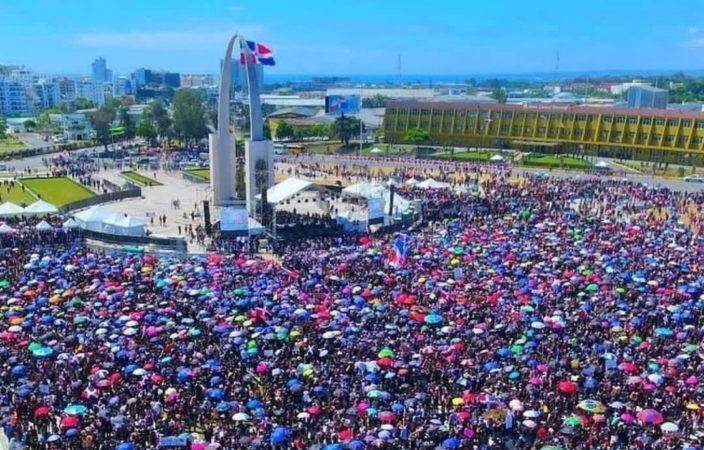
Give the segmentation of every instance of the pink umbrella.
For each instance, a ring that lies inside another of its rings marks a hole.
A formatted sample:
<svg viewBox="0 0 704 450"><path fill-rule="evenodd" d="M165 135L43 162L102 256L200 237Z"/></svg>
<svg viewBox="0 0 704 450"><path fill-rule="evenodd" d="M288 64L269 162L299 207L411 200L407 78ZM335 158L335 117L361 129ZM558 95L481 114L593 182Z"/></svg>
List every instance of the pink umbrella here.
<svg viewBox="0 0 704 450"><path fill-rule="evenodd" d="M627 423L631 423L633 422L635 418L634 417L631 413L627 412L623 413L622 413L620 417L623 422Z"/></svg>
<svg viewBox="0 0 704 450"><path fill-rule="evenodd" d="M258 374L262 374L267 372L268 371L268 367L266 363L262 361L257 364L256 369L255 369Z"/></svg>
<svg viewBox="0 0 704 450"><path fill-rule="evenodd" d="M468 427L463 430L463 434L467 439L471 439L473 438L475 434L474 430Z"/></svg>
<svg viewBox="0 0 704 450"><path fill-rule="evenodd" d="M393 412L389 411L382 411L378 413L378 415L379 420L383 423L391 423L395 422L396 418L395 414Z"/></svg>
<svg viewBox="0 0 704 450"><path fill-rule="evenodd" d="M699 382L699 378L693 375L691 376L689 376L685 381L686 384L689 385L697 385Z"/></svg>

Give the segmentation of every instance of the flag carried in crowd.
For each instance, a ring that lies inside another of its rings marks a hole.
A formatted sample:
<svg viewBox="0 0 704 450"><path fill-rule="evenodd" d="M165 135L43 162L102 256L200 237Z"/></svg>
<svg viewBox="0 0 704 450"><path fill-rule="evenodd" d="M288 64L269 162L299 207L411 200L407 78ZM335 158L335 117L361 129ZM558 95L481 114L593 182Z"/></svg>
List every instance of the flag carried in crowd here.
<svg viewBox="0 0 704 450"><path fill-rule="evenodd" d="M267 45L251 41L246 41L246 46L242 45L242 50L240 56L240 64L258 64L274 66L275 64L273 53Z"/></svg>
<svg viewBox="0 0 704 450"><path fill-rule="evenodd" d="M409 248L408 236L403 234L399 234L394 241L393 250L390 256L390 260L393 266L397 268L404 267L407 263Z"/></svg>

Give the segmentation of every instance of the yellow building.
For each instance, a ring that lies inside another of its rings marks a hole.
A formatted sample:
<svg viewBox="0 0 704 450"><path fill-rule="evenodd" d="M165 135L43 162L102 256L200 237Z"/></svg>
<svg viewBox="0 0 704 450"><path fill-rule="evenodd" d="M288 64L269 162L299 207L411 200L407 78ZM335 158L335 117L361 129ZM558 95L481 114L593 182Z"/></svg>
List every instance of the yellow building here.
<svg viewBox="0 0 704 450"><path fill-rule="evenodd" d="M513 148L529 151L580 154L700 165L704 165L704 113L698 112L650 109L624 109L569 105L543 104L516 105L510 104L421 102L406 101L388 103L384 119L383 130L385 142L402 143L408 130L417 127L429 132L432 145Z"/></svg>

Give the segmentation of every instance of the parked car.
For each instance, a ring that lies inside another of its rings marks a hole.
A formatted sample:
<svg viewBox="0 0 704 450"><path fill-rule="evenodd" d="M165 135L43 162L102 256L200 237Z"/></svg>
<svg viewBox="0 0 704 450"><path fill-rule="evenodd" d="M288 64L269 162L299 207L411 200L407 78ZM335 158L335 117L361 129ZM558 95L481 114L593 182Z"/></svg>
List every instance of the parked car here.
<svg viewBox="0 0 704 450"><path fill-rule="evenodd" d="M683 180L687 182L700 183L704 183L704 178L700 175L696 174L692 174L684 177Z"/></svg>

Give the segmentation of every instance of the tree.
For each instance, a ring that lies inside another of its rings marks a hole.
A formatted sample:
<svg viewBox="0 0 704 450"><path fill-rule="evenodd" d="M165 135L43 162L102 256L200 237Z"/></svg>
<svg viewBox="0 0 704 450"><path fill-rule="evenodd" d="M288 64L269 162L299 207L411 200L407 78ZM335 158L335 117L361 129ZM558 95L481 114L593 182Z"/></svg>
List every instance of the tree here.
<svg viewBox="0 0 704 450"><path fill-rule="evenodd" d="M360 123L358 119L343 115L335 120L331 127L331 134L341 140L344 146L348 146L351 138L359 133Z"/></svg>
<svg viewBox="0 0 704 450"><path fill-rule="evenodd" d="M362 101L362 106L365 108L381 108L386 107L386 103L390 100L390 98L380 94L377 94L372 97L364 98Z"/></svg>
<svg viewBox="0 0 704 450"><path fill-rule="evenodd" d="M96 111L91 113L89 117L92 127L96 132L97 140L104 145L106 152L108 149L108 145L112 140L111 138L110 127L115 118L116 114L115 110L106 105L104 105Z"/></svg>
<svg viewBox="0 0 704 450"><path fill-rule="evenodd" d="M429 132L421 128L412 128L407 131L404 140L409 143L413 144L417 146L421 144L430 140Z"/></svg>
<svg viewBox="0 0 704 450"><path fill-rule="evenodd" d="M500 87L495 87L491 93L491 97L498 101L498 103L502 104L506 103L508 95L504 89Z"/></svg>
<svg viewBox="0 0 704 450"><path fill-rule="evenodd" d="M136 130L136 135L145 138L151 146L155 140L157 136L157 131L154 125L150 121L146 120L141 120L138 124Z"/></svg>
<svg viewBox="0 0 704 450"><path fill-rule="evenodd" d="M155 100L150 103L147 113L148 117L152 120L158 134L163 139L165 139L168 146L168 140L171 136L172 130L172 122L168 112L160 100Z"/></svg>
<svg viewBox="0 0 704 450"><path fill-rule="evenodd" d="M270 140L272 139L271 127L268 121L266 121L263 126L263 131L265 139Z"/></svg>
<svg viewBox="0 0 704 450"><path fill-rule="evenodd" d="M184 140L188 144L192 141L196 141L206 136L208 131L206 124L206 118L205 109L199 95L191 89L179 89L175 94L173 100L173 127L175 134Z"/></svg>
<svg viewBox="0 0 704 450"><path fill-rule="evenodd" d="M36 127L37 131L45 137L45 140L48 140L48 136L52 134L54 127L51 121L50 116L48 111L43 112L45 113L40 114L37 120L37 125Z"/></svg>
<svg viewBox="0 0 704 450"><path fill-rule="evenodd" d="M285 140L290 139L294 137L295 133L294 127L290 124L284 121L282 121L277 124L276 129L276 135L277 139L281 140Z"/></svg>
<svg viewBox="0 0 704 450"><path fill-rule="evenodd" d="M132 118L129 114L129 109L123 106L120 110L120 121L121 125L125 130L124 136L128 139L132 139L135 135L135 124Z"/></svg>
<svg viewBox="0 0 704 450"><path fill-rule="evenodd" d="M34 120L30 119L24 122L24 126L27 131L32 131L37 127L37 123Z"/></svg>
<svg viewBox="0 0 704 450"><path fill-rule="evenodd" d="M73 107L77 110L91 109L94 107L94 103L86 98L80 97L81 98L76 98L73 102Z"/></svg>
<svg viewBox="0 0 704 450"><path fill-rule="evenodd" d="M6 133L7 125L5 117L1 116L0 117L0 139L2 139L6 138Z"/></svg>

